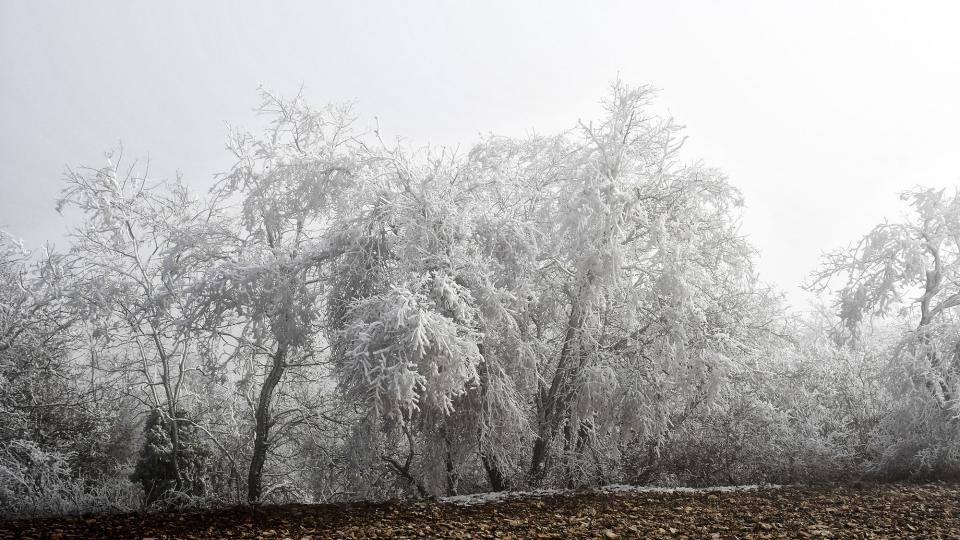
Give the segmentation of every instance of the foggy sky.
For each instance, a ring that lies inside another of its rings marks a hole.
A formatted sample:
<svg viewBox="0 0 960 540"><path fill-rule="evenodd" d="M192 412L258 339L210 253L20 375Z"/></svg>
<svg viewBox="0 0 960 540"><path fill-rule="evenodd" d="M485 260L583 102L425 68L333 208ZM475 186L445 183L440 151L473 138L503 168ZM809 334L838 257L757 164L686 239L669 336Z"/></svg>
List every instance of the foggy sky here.
<svg viewBox="0 0 960 540"><path fill-rule="evenodd" d="M803 298L796 287L817 264L820 252L852 242L885 216L896 218L900 211L896 194L915 185L960 186L960 4L907 2L569 2L263 2L48 2L0 0L0 226L35 247L50 239L65 248L63 234L69 224L53 210L66 165L103 165L103 152L123 142L127 157L149 157L155 177L172 177L178 170L199 191L232 164L224 146L227 124L254 126L257 85L289 95L302 86L310 104L356 100L362 124L379 115L384 135L468 150L481 132L517 136L533 132L552 133L599 115L598 101L618 74L627 84L650 84L660 89L655 109L687 126L686 157L722 169L747 198L742 230L760 250L760 278L779 284L796 303Z"/></svg>

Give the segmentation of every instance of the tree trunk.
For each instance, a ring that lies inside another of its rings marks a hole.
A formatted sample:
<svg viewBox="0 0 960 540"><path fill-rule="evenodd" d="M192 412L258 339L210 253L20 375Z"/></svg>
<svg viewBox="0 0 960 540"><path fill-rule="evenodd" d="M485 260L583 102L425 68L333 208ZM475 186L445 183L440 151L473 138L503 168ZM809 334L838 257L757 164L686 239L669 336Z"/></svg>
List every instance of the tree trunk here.
<svg viewBox="0 0 960 540"><path fill-rule="evenodd" d="M181 453L177 412L177 397L172 379L168 355L155 326L151 324L151 331L149 335L155 347L161 362L161 369L160 378L166 401L166 414L169 420L169 433L171 440L171 465L174 478L174 491L181 492L183 485L179 459ZM138 326L131 324L133 328L139 330Z"/></svg>
<svg viewBox="0 0 960 540"><path fill-rule="evenodd" d="M455 469L452 455L449 449L449 443L447 443L448 450L445 455L445 465L446 487L446 495L449 496L457 495Z"/></svg>
<svg viewBox="0 0 960 540"><path fill-rule="evenodd" d="M491 491L502 491L506 489L506 480L504 475L495 461L488 458L485 454L481 454L481 461L487 476Z"/></svg>
<svg viewBox="0 0 960 540"><path fill-rule="evenodd" d="M492 491L502 491L506 489L506 479L495 458L492 458L488 455L482 429L478 431L478 444L480 451L481 463L485 471ZM484 359L479 368L479 372L481 400L484 400L489 389L489 379L488 366L486 362L484 346L483 343L478 343L478 350L480 354Z"/></svg>
<svg viewBox="0 0 960 540"><path fill-rule="evenodd" d="M574 356L580 356L575 350L584 318L578 301L574 300L558 364L549 389L541 388L538 393L537 403L538 413L538 430L533 449L528 477L528 482L532 485L537 485L545 477L549 456L549 446L557 434L566 415L571 388L570 383L575 371L580 366L570 366Z"/></svg>
<svg viewBox="0 0 960 540"><path fill-rule="evenodd" d="M934 258L934 269L926 271L925 280L925 291L920 303L921 313L921 318L917 329L921 334L919 339L922 346L928 347L930 343L929 337L923 333L933 320L934 315L940 310L935 307L932 311L930 305L932 299L941 289L943 279L942 272L942 265L938 250L929 248ZM954 397L945 377L936 376L936 380L927 380L926 386L943 410L947 410ZM934 349L927 353L932 367L941 369L941 358Z"/></svg>
<svg viewBox="0 0 960 540"><path fill-rule="evenodd" d="M271 368L259 394L255 416L255 436L253 452L248 476L247 499L248 503L258 503L262 494L262 476L268 445L269 431L273 424L270 414L270 405L274 391L281 378L285 368L285 360L287 352L286 346L280 345L273 357Z"/></svg>
<svg viewBox="0 0 960 540"><path fill-rule="evenodd" d="M175 404L168 402L168 415L170 419L171 453L171 463L175 479L175 490L179 493L183 488L182 474L180 469L179 458L181 452L181 448L179 434L179 424Z"/></svg>

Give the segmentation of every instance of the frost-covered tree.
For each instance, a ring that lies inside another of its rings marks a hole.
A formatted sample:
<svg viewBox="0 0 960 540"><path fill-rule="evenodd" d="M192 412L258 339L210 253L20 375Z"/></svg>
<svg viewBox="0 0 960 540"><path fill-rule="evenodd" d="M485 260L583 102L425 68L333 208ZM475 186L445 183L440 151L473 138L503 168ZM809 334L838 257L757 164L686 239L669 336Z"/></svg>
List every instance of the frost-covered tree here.
<svg viewBox="0 0 960 540"><path fill-rule="evenodd" d="M494 137L478 145L463 160L436 151L418 164L398 151L380 152L361 181L370 196L354 221L356 244L339 258L329 304L334 360L342 387L403 436L396 442L406 447L405 459L386 458L397 472L415 482L414 443L421 441L421 489L436 492L455 490L456 480L479 461L492 488L503 488L507 480L539 483L556 463L567 466L560 476L581 478L585 463L592 463L591 483L602 479L621 438L661 439L670 424L670 413L675 406L695 407L714 397L735 357L751 349L753 336L769 323L763 292L756 287L750 268L751 249L737 233L738 194L717 171L680 164L678 128L667 121L645 116L650 91L616 85L606 106L607 118L558 136L516 140Z"/></svg>
<svg viewBox="0 0 960 540"><path fill-rule="evenodd" d="M826 255L823 267L815 277L813 287L825 290L836 277L844 283L836 295L840 319L855 335L866 316L899 315L913 320L916 328L906 334L897 351L897 358L919 378L941 408L960 418L960 193L947 194L946 190L920 189L902 194L901 198L910 204L913 214L909 220L899 223L885 223L878 225L851 248Z"/></svg>
<svg viewBox="0 0 960 540"><path fill-rule="evenodd" d="M26 334L44 334L47 345L60 345L66 335L64 331L77 321L68 308L68 297L64 290L68 283L69 266L62 256L46 250L38 256L28 250L8 233L0 230L0 330L0 352L13 348L19 339Z"/></svg>
<svg viewBox="0 0 960 540"><path fill-rule="evenodd" d="M179 180L169 185L149 179L149 167L139 168L137 163L124 164L122 152L107 154L107 164L100 168L79 168L68 171L62 197L58 202L58 210L69 208L81 211L84 219L72 234L72 246L66 258L71 268L71 288L65 294L73 314L84 322L83 332L74 343L86 349L91 371L108 378L147 408L164 411L169 419L175 418L185 396L187 383L191 376L198 376L202 367L199 351L201 344L186 310L186 288L194 274L178 253L178 245L184 241L183 231L207 219L208 213ZM171 441L171 464L177 489L181 488L179 422L167 422Z"/></svg>
<svg viewBox="0 0 960 540"><path fill-rule="evenodd" d="M749 334L767 324L760 309L763 292L756 288L751 271L751 249L737 233L736 207L741 204L738 194L716 170L682 164L677 156L681 145L678 126L645 113L651 92L617 85L605 105L607 116L597 124L580 125L569 133L526 147L496 144L473 151L504 180L518 171L527 183L527 230L531 231L532 260L526 261L524 326L536 353L535 435L528 475L534 483L545 475L555 452L568 456L568 469L579 465L571 461L590 455L601 478L605 459L612 456L617 438L638 436L654 443L666 434L672 398L692 407L713 397L731 366L731 359L751 347Z"/></svg>
<svg viewBox="0 0 960 540"><path fill-rule="evenodd" d="M65 361L63 347L67 327L74 321L65 310L59 291L65 277L55 255L46 254L37 261L31 261L31 254L9 235L0 230L0 341L0 441L29 440L40 444L68 447L79 438L70 425L70 407L83 401L79 388L67 383L75 375ZM89 428L82 419L75 419L81 430Z"/></svg>
<svg viewBox="0 0 960 540"><path fill-rule="evenodd" d="M901 196L911 206L912 214L902 222L880 224L853 246L827 255L823 267L814 277L813 288L828 290L834 281L841 284L836 294L839 318L853 342L862 339L862 331L875 325L874 318L895 317L894 322L901 321L900 340L887 354L889 360L884 375L891 390L891 410L883 419L874 437L874 444L881 457L878 467L888 475L925 477L958 473L960 469L960 377L960 193L929 189L916 189Z"/></svg>
<svg viewBox="0 0 960 540"><path fill-rule="evenodd" d="M479 389L484 362L484 326L491 323L492 315L482 313L485 307L497 310L496 299L476 296L496 292L489 284L486 261L473 239L480 203L472 192L473 181L463 173L462 163L445 151L426 156L425 163L413 163L397 149L381 150L371 156L367 188L370 198L353 221L354 243L338 258L328 308L333 359L339 381L349 400L364 407L364 423L383 424L385 432L400 436L394 444L378 444L378 435L363 445L379 459L422 492L454 492L458 471L465 460L470 460L485 430L477 426L476 407L482 405L471 391ZM515 425L502 426L509 432L523 426L523 416L518 414ZM392 447L401 447L403 456L392 456ZM414 463L414 454L422 455L420 463ZM509 399L507 394L492 399Z"/></svg>
<svg viewBox="0 0 960 540"><path fill-rule="evenodd" d="M281 392L288 369L317 365L325 349L318 337L322 321L321 295L328 277L327 264L349 239L335 226L343 221L342 211L350 208L352 188L360 164L351 127L352 120L346 108L309 109L299 98L283 99L264 92L261 111L273 118L263 138L237 131L228 144L238 161L213 190L213 198L227 208L226 214L196 230L195 240L215 238L185 249L196 261L206 261L204 278L193 287L191 309L206 330L218 336L249 365L240 388L253 410L254 431L247 480L247 501L258 502L263 498L263 466L283 429L274 429L277 422L290 417L302 420L315 413L298 406L276 412L276 406L288 392Z"/></svg>
<svg viewBox="0 0 960 540"><path fill-rule="evenodd" d="M80 323L69 306L71 272L63 257L46 251L40 254L30 253L8 235L0 232L0 418L0 514L11 517L62 513L66 511L89 511L107 507L109 497L130 498L121 482L114 482L112 477L128 455L129 433L119 418L118 403L109 399L113 395L93 381L71 355L72 334Z"/></svg>

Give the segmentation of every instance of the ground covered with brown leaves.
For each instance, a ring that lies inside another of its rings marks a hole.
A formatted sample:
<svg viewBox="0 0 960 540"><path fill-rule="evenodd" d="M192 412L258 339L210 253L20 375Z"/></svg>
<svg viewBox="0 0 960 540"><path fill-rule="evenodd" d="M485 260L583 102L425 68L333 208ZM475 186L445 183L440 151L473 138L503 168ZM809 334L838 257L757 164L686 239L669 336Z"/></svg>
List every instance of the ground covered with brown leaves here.
<svg viewBox="0 0 960 540"><path fill-rule="evenodd" d="M417 502L376 504L288 505L256 509L239 508L201 512L134 514L0 522L0 538L154 538L263 538L267 539L388 538L607 538L960 538L960 485L931 485L899 485L767 488L743 492L678 492L674 493L578 492L564 494L513 497L483 504L462 505L449 502Z"/></svg>

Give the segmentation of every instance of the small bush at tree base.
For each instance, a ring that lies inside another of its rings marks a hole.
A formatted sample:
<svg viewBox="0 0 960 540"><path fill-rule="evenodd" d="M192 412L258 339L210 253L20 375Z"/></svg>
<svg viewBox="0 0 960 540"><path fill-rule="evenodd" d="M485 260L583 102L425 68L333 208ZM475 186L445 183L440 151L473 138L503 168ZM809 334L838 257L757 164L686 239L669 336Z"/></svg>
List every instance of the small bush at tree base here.
<svg viewBox="0 0 960 540"><path fill-rule="evenodd" d="M158 409L153 409L144 427L145 438L141 452L131 479L142 486L145 496L144 503L149 506L159 502L164 504L173 503L180 497L202 497L206 492L208 466L210 452L201 439L195 426L189 419L185 411L177 411L177 422L179 433L180 448L175 463L171 433L171 421Z"/></svg>

